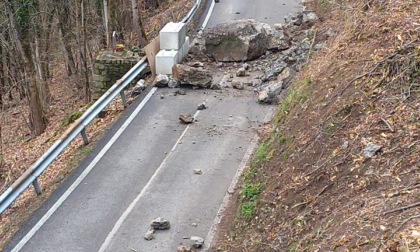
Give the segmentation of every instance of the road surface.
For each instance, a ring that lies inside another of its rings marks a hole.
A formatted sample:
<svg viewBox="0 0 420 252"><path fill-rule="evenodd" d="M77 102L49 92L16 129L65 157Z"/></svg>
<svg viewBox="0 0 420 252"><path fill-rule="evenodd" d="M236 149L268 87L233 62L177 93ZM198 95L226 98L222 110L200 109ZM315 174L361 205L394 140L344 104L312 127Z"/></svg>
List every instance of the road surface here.
<svg viewBox="0 0 420 252"><path fill-rule="evenodd" d="M225 90L221 91L188 89L186 95L174 95L171 89L152 89L148 95L143 97L131 110L129 114L105 138L109 143L102 143L75 173L33 217L25 228L14 238L4 251L52 252L57 251L144 251L150 252L175 251L180 244L190 245L189 240L184 237L196 236L207 237L223 200L232 181L239 168L243 168L244 163L256 144L256 135L255 128L271 119L274 107L258 105L252 91ZM277 15L293 11L295 7L286 11L282 1L268 1L222 0L215 5L208 23L209 27L217 23L238 17L254 18L277 23L282 19ZM171 221L171 229L163 231L156 231L154 240L148 242L142 238L155 217L163 217ZM190 113L195 115L196 121L188 126L180 123L178 117L180 113ZM198 104L205 102L208 108L201 111L196 110ZM202 175L194 174L193 169L201 169ZM242 14L231 14L238 11Z"/></svg>

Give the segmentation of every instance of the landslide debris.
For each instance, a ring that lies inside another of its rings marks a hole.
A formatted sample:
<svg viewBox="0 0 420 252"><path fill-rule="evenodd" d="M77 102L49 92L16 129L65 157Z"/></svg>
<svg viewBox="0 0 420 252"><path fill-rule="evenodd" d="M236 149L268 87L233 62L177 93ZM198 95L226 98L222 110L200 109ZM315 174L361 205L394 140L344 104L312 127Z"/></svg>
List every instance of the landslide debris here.
<svg viewBox="0 0 420 252"><path fill-rule="evenodd" d="M420 247L420 45L420 6L417 0L392 1L366 0L332 1L326 0L306 1L307 8L315 10L319 18L314 27L314 42L330 37L318 53L309 53L309 64L299 68L298 76L287 89L287 93L280 102L279 111L272 123L271 128L258 148L242 179L242 185L236 193L237 200L232 203L220 226L217 242L211 247L213 251L417 251Z"/></svg>

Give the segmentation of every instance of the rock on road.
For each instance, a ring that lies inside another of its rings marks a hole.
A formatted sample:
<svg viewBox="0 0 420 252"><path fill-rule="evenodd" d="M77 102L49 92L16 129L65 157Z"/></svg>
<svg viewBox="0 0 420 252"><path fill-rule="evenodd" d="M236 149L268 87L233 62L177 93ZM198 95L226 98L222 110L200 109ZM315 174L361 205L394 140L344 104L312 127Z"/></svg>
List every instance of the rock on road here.
<svg viewBox="0 0 420 252"><path fill-rule="evenodd" d="M60 195L53 196L30 221L4 250L9 251L139 251L158 252L175 251L180 244L190 245L189 237L196 236L206 238L229 186L256 136L254 128L270 119L273 112L273 107L258 105L252 91L230 89L221 91L203 90L187 90L187 94L174 96L171 89L158 89L103 157L99 159L90 172L48 219L39 223L37 231L28 236L21 248L16 246L26 234L39 220ZM282 23L284 14L294 11L297 5L296 1L277 0L221 0L214 6L214 11L209 20L208 27L230 19L250 18L269 23ZM170 229L155 231L153 240L148 241L143 238L149 227L151 221L158 217L162 217L170 221ZM196 114L196 121L188 125L180 123L178 118L181 113ZM197 112L197 105L204 102L207 108ZM56 194L63 194L67 188L59 190ZM83 171L85 164L78 170Z"/></svg>

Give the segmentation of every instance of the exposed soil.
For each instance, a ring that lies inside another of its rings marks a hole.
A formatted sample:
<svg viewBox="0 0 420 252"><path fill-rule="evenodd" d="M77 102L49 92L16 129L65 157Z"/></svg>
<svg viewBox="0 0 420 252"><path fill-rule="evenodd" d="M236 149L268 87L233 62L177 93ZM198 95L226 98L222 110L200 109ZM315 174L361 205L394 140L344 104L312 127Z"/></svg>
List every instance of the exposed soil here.
<svg viewBox="0 0 420 252"><path fill-rule="evenodd" d="M318 0L309 4L309 8L314 9L321 18L314 28L317 34L324 34L328 29L334 33L323 49L313 55L307 64L301 68L298 76L287 92L272 123L273 131L266 136L243 178L243 184L222 223L213 251L420 251L420 245L420 88L420 4L414 0L398 1L354 0L342 2ZM372 157L367 157L363 151L371 142L381 147ZM250 188L256 189L250 194Z"/></svg>

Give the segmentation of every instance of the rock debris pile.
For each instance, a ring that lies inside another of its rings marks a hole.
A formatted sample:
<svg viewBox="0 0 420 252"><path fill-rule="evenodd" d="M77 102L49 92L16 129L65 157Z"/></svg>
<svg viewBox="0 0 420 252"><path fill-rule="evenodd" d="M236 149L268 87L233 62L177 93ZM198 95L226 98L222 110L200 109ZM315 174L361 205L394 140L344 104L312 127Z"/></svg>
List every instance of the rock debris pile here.
<svg viewBox="0 0 420 252"><path fill-rule="evenodd" d="M318 50L323 47L323 39L333 35L333 31L329 31L324 34L317 34L312 27L318 19L317 15L312 11L306 10L294 14L290 14L285 17L285 23L276 24L272 26L252 20L235 20L220 24L210 29L200 32L194 41L187 61L181 64L176 64L173 68L173 75L170 77L158 75L153 84L158 87L169 87L174 88L184 85L189 85L195 88L207 88L216 89L233 88L239 90L252 90L258 98L258 102L268 104L277 103L281 93L289 84L299 70L299 65L307 60L313 51ZM223 80L215 80L215 71L222 71L224 75Z"/></svg>
<svg viewBox="0 0 420 252"><path fill-rule="evenodd" d="M150 226L150 227L146 233L145 232L144 239L146 240L150 240L154 239L154 232L157 230L166 230L170 228L170 222L164 218L160 217L157 218L151 221Z"/></svg>

